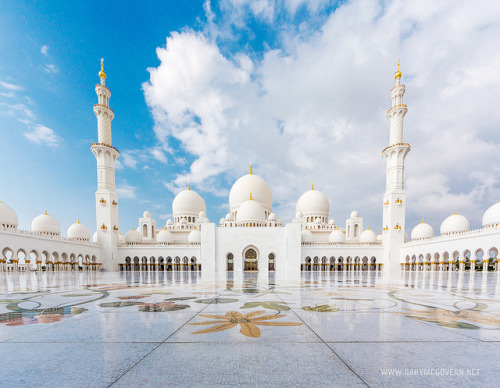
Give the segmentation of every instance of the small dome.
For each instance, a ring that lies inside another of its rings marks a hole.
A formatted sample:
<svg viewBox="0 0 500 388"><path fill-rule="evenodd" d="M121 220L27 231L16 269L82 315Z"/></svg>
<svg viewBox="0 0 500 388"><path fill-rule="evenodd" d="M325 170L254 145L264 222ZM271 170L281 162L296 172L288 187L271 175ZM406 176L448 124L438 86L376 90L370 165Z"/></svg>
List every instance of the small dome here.
<svg viewBox="0 0 500 388"><path fill-rule="evenodd" d="M350 215L350 218L358 218L359 216L358 217L358 212L355 210L353 210Z"/></svg>
<svg viewBox="0 0 500 388"><path fill-rule="evenodd" d="M320 191L315 189L311 189L303 194L301 196L297 202L296 207L296 212L300 211L306 216L309 214L320 214L328 216L329 212L329 202L326 196Z"/></svg>
<svg viewBox="0 0 500 388"><path fill-rule="evenodd" d="M191 231L188 236L188 242L191 243L200 243L201 241L201 233L198 229L194 229L196 230Z"/></svg>
<svg viewBox="0 0 500 388"><path fill-rule="evenodd" d="M382 233L378 235L377 236L377 243L383 243L383 237Z"/></svg>
<svg viewBox="0 0 500 388"><path fill-rule="evenodd" d="M312 243L313 239L313 237L312 232L306 229L301 232L301 242L304 243Z"/></svg>
<svg viewBox="0 0 500 388"><path fill-rule="evenodd" d="M240 205L236 217L236 222L265 222L265 211L263 206L258 202L252 199L250 199Z"/></svg>
<svg viewBox="0 0 500 388"><path fill-rule="evenodd" d="M483 227L490 226L495 226L500 224L500 202L497 202L497 203L488 208L483 215L482 222ZM0 219L0 223L2 223L1 221Z"/></svg>
<svg viewBox="0 0 500 388"><path fill-rule="evenodd" d="M225 220L228 221L232 220L232 216L231 213L227 213L225 217Z"/></svg>
<svg viewBox="0 0 500 388"><path fill-rule="evenodd" d="M125 236L123 236L120 232L119 237L119 244L126 244Z"/></svg>
<svg viewBox="0 0 500 388"><path fill-rule="evenodd" d="M415 226L411 232L411 240L415 240L426 239L434 237L434 231L431 225L430 225L426 223L422 220L422 222L416 226Z"/></svg>
<svg viewBox="0 0 500 388"><path fill-rule="evenodd" d="M54 218L47 214L46 210L45 213L36 217L32 222L32 232L38 233L42 233L56 235L60 235L61 231L58 221Z"/></svg>
<svg viewBox="0 0 500 388"><path fill-rule="evenodd" d="M277 219L275 214L274 213L270 213L268 217L268 220L271 221L276 221L276 219Z"/></svg>
<svg viewBox="0 0 500 388"><path fill-rule="evenodd" d="M457 214L455 210L455 213L445 219L442 223L440 227L440 232L442 235L447 234L463 232L469 231L470 226L468 220L464 216Z"/></svg>
<svg viewBox="0 0 500 388"><path fill-rule="evenodd" d="M334 219L330 219L328 223L330 225L335 225L335 223Z"/></svg>
<svg viewBox="0 0 500 388"><path fill-rule="evenodd" d="M201 211L206 212L206 207L205 203L203 199L199 194L192 190L186 189L177 194L172 204L172 209L174 217L177 215L189 214L190 215L198 215Z"/></svg>
<svg viewBox="0 0 500 388"><path fill-rule="evenodd" d="M377 237L376 233L368 228L367 229L363 231L360 235L359 240L360 243L376 243L377 239Z"/></svg>
<svg viewBox="0 0 500 388"><path fill-rule="evenodd" d="M89 229L82 224L81 224L78 219L77 223L72 224L68 229L67 232L67 236L69 239L78 240L82 240L89 241L90 239L90 234Z"/></svg>
<svg viewBox="0 0 500 388"><path fill-rule="evenodd" d="M254 200L261 203L265 208L270 209L272 208L272 193L270 188L266 181L261 177L250 172L250 173L239 178L233 185L230 191L229 198L229 203L231 211L236 207L243 204L248 200L250 193L252 193Z"/></svg>
<svg viewBox="0 0 500 388"><path fill-rule="evenodd" d="M301 211L297 211L295 217L297 218L301 218L303 217L303 213Z"/></svg>
<svg viewBox="0 0 500 388"><path fill-rule="evenodd" d="M201 218L206 218L206 212L204 211L200 211L198 217Z"/></svg>
<svg viewBox="0 0 500 388"><path fill-rule="evenodd" d="M151 214L150 212L146 210L143 214L143 218L151 218Z"/></svg>
<svg viewBox="0 0 500 388"><path fill-rule="evenodd" d="M157 234L156 239L156 241L160 243L169 243L173 242L173 236L171 232L165 229L163 229Z"/></svg>
<svg viewBox="0 0 500 388"><path fill-rule="evenodd" d="M173 223L172 219L168 219L166 223L166 225L173 225Z"/></svg>
<svg viewBox="0 0 500 388"><path fill-rule="evenodd" d="M98 235L97 231L96 231L93 236L92 242L93 241L94 243L98 243Z"/></svg>
<svg viewBox="0 0 500 388"><path fill-rule="evenodd" d="M225 223L225 218L221 218L219 222L221 226L222 225Z"/></svg>
<svg viewBox="0 0 500 388"><path fill-rule="evenodd" d="M344 233L340 230L339 229L335 229L330 233L328 238L328 242L333 243L341 243L345 242L345 237Z"/></svg>
<svg viewBox="0 0 500 388"><path fill-rule="evenodd" d="M135 243L142 242L142 237L139 231L138 231L133 228L126 233L125 237L125 241L128 243Z"/></svg>
<svg viewBox="0 0 500 388"><path fill-rule="evenodd" d="M1 226L10 227L17 227L18 225L18 217L16 213L11 207L6 204L2 202L0 202L0 224Z"/></svg>

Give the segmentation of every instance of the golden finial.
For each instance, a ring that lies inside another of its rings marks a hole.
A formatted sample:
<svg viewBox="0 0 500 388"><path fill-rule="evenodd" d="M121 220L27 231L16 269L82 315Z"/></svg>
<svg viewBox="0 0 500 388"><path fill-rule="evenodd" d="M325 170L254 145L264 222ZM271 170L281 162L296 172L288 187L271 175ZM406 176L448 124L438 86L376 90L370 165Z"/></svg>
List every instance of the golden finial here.
<svg viewBox="0 0 500 388"><path fill-rule="evenodd" d="M457 215L457 210L455 208L454 213L454 215Z"/></svg>
<svg viewBox="0 0 500 388"><path fill-rule="evenodd" d="M424 222L424 218L422 218L422 223L421 221L422 225Z"/></svg>
<svg viewBox="0 0 500 388"><path fill-rule="evenodd" d="M249 200L253 200L252 193L250 192Z"/></svg>
<svg viewBox="0 0 500 388"><path fill-rule="evenodd" d="M101 71L99 73L99 77L105 79L106 79L106 73L104 71L103 64L104 60L105 59L101 58Z"/></svg>
<svg viewBox="0 0 500 388"><path fill-rule="evenodd" d="M367 230L370 230L369 226L367 226Z"/></svg>
<svg viewBox="0 0 500 388"><path fill-rule="evenodd" d="M188 190L190 190L190 181L188 181Z"/></svg>
<svg viewBox="0 0 500 388"><path fill-rule="evenodd" d="M314 181L312 181L311 190L314 190Z"/></svg>
<svg viewBox="0 0 500 388"><path fill-rule="evenodd" d="M44 215L48 215L47 210L45 208Z"/></svg>
<svg viewBox="0 0 500 388"><path fill-rule="evenodd" d="M135 226L133 226L132 230L135 230Z"/></svg>
<svg viewBox="0 0 500 388"><path fill-rule="evenodd" d="M252 167L253 163L251 161L250 165L250 169L249 174L252 175L253 174L253 170Z"/></svg>
<svg viewBox="0 0 500 388"><path fill-rule="evenodd" d="M400 78L401 78L402 74L400 70L400 59L398 59L397 66L397 72L395 74L395 79Z"/></svg>
<svg viewBox="0 0 500 388"><path fill-rule="evenodd" d="M77 224L80 224L80 222L78 218L77 220Z"/></svg>

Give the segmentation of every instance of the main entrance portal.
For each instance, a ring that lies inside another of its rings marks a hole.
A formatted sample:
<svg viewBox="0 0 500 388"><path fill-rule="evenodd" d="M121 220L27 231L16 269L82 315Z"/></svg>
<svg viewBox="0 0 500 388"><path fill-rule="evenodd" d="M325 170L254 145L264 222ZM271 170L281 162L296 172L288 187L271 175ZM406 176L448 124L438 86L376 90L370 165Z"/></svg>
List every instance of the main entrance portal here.
<svg viewBox="0 0 500 388"><path fill-rule="evenodd" d="M244 267L244 271L257 271L258 269L257 254L255 250L250 248L245 252Z"/></svg>

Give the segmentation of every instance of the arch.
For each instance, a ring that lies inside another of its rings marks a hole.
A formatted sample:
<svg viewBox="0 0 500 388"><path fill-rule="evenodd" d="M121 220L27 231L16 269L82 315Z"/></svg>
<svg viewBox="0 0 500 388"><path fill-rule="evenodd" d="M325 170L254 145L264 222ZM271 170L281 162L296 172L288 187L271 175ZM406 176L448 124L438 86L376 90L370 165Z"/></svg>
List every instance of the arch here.
<svg viewBox="0 0 500 388"><path fill-rule="evenodd" d="M244 263L244 271L257 271L258 269L258 261L259 255L258 250L253 246L249 246L251 247L247 247L244 251L243 257Z"/></svg>
<svg viewBox="0 0 500 388"><path fill-rule="evenodd" d="M132 267L131 263L132 261L132 260L128 255L125 259L125 270L127 271L131 271Z"/></svg>
<svg viewBox="0 0 500 388"><path fill-rule="evenodd" d="M24 264L27 257L27 255L24 249L23 250L22 248L18 250L16 254L16 258L20 264Z"/></svg>
<svg viewBox="0 0 500 388"><path fill-rule="evenodd" d="M141 259L141 270L143 271L147 271L148 269L148 260L146 256L143 256Z"/></svg>
<svg viewBox="0 0 500 388"><path fill-rule="evenodd" d="M147 239L148 235L148 231L147 224L143 224L143 237L146 237Z"/></svg>
<svg viewBox="0 0 500 388"><path fill-rule="evenodd" d="M274 253L270 253L268 256L268 270L270 271L274 271L275 269L275 263L276 255Z"/></svg>
<svg viewBox="0 0 500 388"><path fill-rule="evenodd" d="M234 255L230 252L226 254L226 270L229 271L233 271L234 269Z"/></svg>
<svg viewBox="0 0 500 388"><path fill-rule="evenodd" d="M167 264L166 270L168 271L172 271L173 269L173 261L172 257L168 256L166 260Z"/></svg>
<svg viewBox="0 0 500 388"><path fill-rule="evenodd" d="M359 232L359 226L360 225L356 224L354 226L354 237L357 237Z"/></svg>
<svg viewBox="0 0 500 388"><path fill-rule="evenodd" d="M372 256L370 259L370 269L372 270L376 270L376 257Z"/></svg>
<svg viewBox="0 0 500 388"><path fill-rule="evenodd" d="M158 270L160 271L164 271L165 269L165 259L161 256L159 256L158 261Z"/></svg>
<svg viewBox="0 0 500 388"><path fill-rule="evenodd" d="M140 261L139 257L135 256L133 260L134 264L134 271L140 271Z"/></svg>

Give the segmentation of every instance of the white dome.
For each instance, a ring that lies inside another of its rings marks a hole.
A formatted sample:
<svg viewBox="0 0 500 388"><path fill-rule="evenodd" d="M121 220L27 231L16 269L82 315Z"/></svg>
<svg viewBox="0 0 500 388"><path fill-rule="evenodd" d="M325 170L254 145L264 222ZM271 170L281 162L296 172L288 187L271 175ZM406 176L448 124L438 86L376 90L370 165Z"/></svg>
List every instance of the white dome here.
<svg viewBox="0 0 500 388"><path fill-rule="evenodd" d="M227 213L225 217L226 222L227 221L229 221L233 218L232 217L231 213Z"/></svg>
<svg viewBox="0 0 500 388"><path fill-rule="evenodd" d="M143 218L151 218L151 214L150 212L146 210L143 214Z"/></svg>
<svg viewBox="0 0 500 388"><path fill-rule="evenodd" d="M89 241L90 239L90 234L89 229L82 224L81 224L78 219L77 223L72 224L68 229L67 232L67 236L69 239L80 240L84 240Z"/></svg>
<svg viewBox="0 0 500 388"><path fill-rule="evenodd" d="M483 227L490 226L492 226L500 224L500 202L497 202L497 203L488 208L483 215L482 222ZM0 219L0 224L2 223Z"/></svg>
<svg viewBox="0 0 500 388"><path fill-rule="evenodd" d="M377 237L376 233L368 228L367 229L363 231L360 235L359 240L360 243L376 243L377 241Z"/></svg>
<svg viewBox="0 0 500 388"><path fill-rule="evenodd" d="M268 217L268 220L271 221L276 221L276 219L277 219L275 214L274 213L270 213Z"/></svg>
<svg viewBox="0 0 500 388"><path fill-rule="evenodd" d="M329 213L329 202L326 196L322 192L312 189L302 194L297 202L296 207L296 212L300 211L306 216L309 214L322 214L327 216Z"/></svg>
<svg viewBox="0 0 500 388"><path fill-rule="evenodd" d="M203 199L199 194L192 190L186 189L177 194L172 204L172 209L174 217L179 214L187 214L198 215L201 211L206 212L206 207L205 203Z"/></svg>
<svg viewBox="0 0 500 388"><path fill-rule="evenodd" d="M335 223L334 219L330 219L328 223L330 225L335 225Z"/></svg>
<svg viewBox="0 0 500 388"><path fill-rule="evenodd" d="M165 229L163 229L157 234L156 239L156 241L160 243L169 243L173 242L173 236L171 232Z"/></svg>
<svg viewBox="0 0 500 388"><path fill-rule="evenodd" d="M377 243L383 243L383 236L384 235L381 234L377 235Z"/></svg>
<svg viewBox="0 0 500 388"><path fill-rule="evenodd" d="M434 237L434 231L431 225L430 225L426 223L422 220L422 222L413 228L412 232L411 233L411 240L415 240L426 239Z"/></svg>
<svg viewBox="0 0 500 388"><path fill-rule="evenodd" d="M225 218L221 218L219 222L221 226L222 225L225 223Z"/></svg>
<svg viewBox="0 0 500 388"><path fill-rule="evenodd" d="M339 229L335 229L330 233L328 238L328 242L333 243L341 243L345 242L345 237L344 233L340 230Z"/></svg>
<svg viewBox="0 0 500 388"><path fill-rule="evenodd" d="M32 232L39 233L43 233L56 235L60 235L61 231L60 226L57 220L49 215L45 212L45 213L36 217L32 222Z"/></svg>
<svg viewBox="0 0 500 388"><path fill-rule="evenodd" d="M233 185L230 191L229 198L229 203L231 211L235 207L241 205L248 200L251 192L252 194L252 198L256 201L261 203L265 208L270 209L272 208L272 193L270 187L264 179L257 175L250 173L239 178Z"/></svg>
<svg viewBox="0 0 500 388"><path fill-rule="evenodd" d="M297 218L301 218L303 217L303 213L301 211L297 211L295 217Z"/></svg>
<svg viewBox="0 0 500 388"><path fill-rule="evenodd" d="M237 222L261 222L265 221L265 212L264 208L260 203L255 200L250 199L241 204L237 212L236 219Z"/></svg>
<svg viewBox="0 0 500 388"><path fill-rule="evenodd" d="M98 235L97 231L96 231L93 236L93 239L92 239L94 243L98 243Z"/></svg>
<svg viewBox="0 0 500 388"><path fill-rule="evenodd" d="M172 219L168 219L166 223L166 225L173 225L173 223Z"/></svg>
<svg viewBox="0 0 500 388"><path fill-rule="evenodd" d="M126 243L125 236L123 236L120 232L119 237L119 242L120 244L124 244Z"/></svg>
<svg viewBox="0 0 500 388"><path fill-rule="evenodd" d="M307 230L303 230L301 233L301 242L304 243L311 243L313 240L313 236L311 231Z"/></svg>
<svg viewBox="0 0 500 388"><path fill-rule="evenodd" d="M201 233L199 230L195 229L196 230L191 231L189 235L188 236L188 242L191 243L200 243L201 241Z"/></svg>
<svg viewBox="0 0 500 388"><path fill-rule="evenodd" d="M201 218L206 218L206 212L204 211L200 211L198 217Z"/></svg>
<svg viewBox="0 0 500 388"><path fill-rule="evenodd" d="M464 216L454 213L454 214L446 218L442 223L440 227L440 232L443 236L443 234L447 234L463 232L469 231L470 226L468 221Z"/></svg>
<svg viewBox="0 0 500 388"><path fill-rule="evenodd" d="M353 210L350 215L350 218L358 218L358 212L355 210Z"/></svg>
<svg viewBox="0 0 500 388"><path fill-rule="evenodd" d="M134 229L128 231L125 236L125 240L126 242L135 243L142 242L142 237L139 231Z"/></svg>
<svg viewBox="0 0 500 388"><path fill-rule="evenodd" d="M0 225L3 225L7 227L17 227L18 225L18 217L16 213L11 207L6 204L2 202L0 202Z"/></svg>

